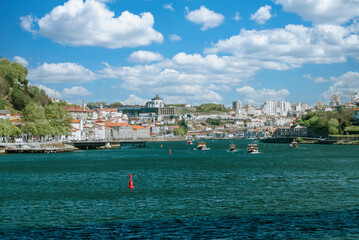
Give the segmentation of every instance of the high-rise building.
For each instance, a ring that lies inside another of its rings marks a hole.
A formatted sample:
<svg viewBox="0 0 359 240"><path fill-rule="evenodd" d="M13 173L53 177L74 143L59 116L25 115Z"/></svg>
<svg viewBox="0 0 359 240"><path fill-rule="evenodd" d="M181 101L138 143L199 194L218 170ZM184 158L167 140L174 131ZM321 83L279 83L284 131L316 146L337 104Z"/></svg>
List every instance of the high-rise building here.
<svg viewBox="0 0 359 240"><path fill-rule="evenodd" d="M355 104L359 104L359 93L357 90L357 93L356 91L352 97L352 103Z"/></svg>
<svg viewBox="0 0 359 240"><path fill-rule="evenodd" d="M329 104L331 106L338 106L342 105L342 103L340 97L337 95L335 94L331 96L331 100Z"/></svg>
<svg viewBox="0 0 359 240"><path fill-rule="evenodd" d="M288 101L282 101L278 103L278 110L281 114L282 115L287 115L288 112L292 110L291 107L291 103Z"/></svg>
<svg viewBox="0 0 359 240"><path fill-rule="evenodd" d="M269 100L265 102L264 101L263 108L263 113L266 115L274 115L272 116L276 115L277 111L277 102L273 100Z"/></svg>
<svg viewBox="0 0 359 240"><path fill-rule="evenodd" d="M236 101L233 101L232 103L232 107L234 110L238 110L242 108L242 105L240 100Z"/></svg>

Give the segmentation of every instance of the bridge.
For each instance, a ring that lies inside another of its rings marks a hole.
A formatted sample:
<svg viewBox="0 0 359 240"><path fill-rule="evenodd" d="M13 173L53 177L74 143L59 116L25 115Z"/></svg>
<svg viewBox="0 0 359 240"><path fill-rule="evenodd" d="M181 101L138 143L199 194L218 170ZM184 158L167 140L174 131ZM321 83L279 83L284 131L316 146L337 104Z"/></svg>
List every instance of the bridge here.
<svg viewBox="0 0 359 240"><path fill-rule="evenodd" d="M106 146L116 145L121 148L124 146L141 147L145 147L146 145L146 141L142 140L116 140L112 139L110 140L90 140L76 141L72 141L64 142L64 144L68 144L80 149L95 149Z"/></svg>

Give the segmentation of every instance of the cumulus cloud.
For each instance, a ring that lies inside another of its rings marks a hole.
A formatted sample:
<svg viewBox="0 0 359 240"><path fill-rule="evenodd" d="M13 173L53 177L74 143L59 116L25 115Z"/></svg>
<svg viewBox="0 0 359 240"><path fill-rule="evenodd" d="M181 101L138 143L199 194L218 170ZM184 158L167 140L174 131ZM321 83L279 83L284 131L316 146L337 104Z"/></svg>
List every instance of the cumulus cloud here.
<svg viewBox="0 0 359 240"><path fill-rule="evenodd" d="M264 89L266 88L256 90L253 88L249 86L244 86L246 87L238 88L236 90L237 92L243 101L243 102L251 104L257 105L261 104L267 100L274 100L279 101L287 99L290 94L288 90L286 89L277 90L273 89Z"/></svg>
<svg viewBox="0 0 359 240"><path fill-rule="evenodd" d="M310 0L275 0L275 4L282 4L284 12L285 11L297 13L300 16L305 20L310 21L315 24L342 24L347 22L359 16L359 1L355 0L318 0L314 1Z"/></svg>
<svg viewBox="0 0 359 240"><path fill-rule="evenodd" d="M83 96L89 96L93 95L92 93L85 88L81 86L75 86L71 88L64 88L62 92L64 96L68 97Z"/></svg>
<svg viewBox="0 0 359 240"><path fill-rule="evenodd" d="M29 69L28 79L32 81L46 83L64 83L77 84L85 82L89 82L94 80L99 77L94 73L81 65L74 63L66 62L68 63L51 63L49 64L45 62L44 64L35 69Z"/></svg>
<svg viewBox="0 0 359 240"><path fill-rule="evenodd" d="M237 21L241 20L241 17L239 13L240 12L236 12L234 17L232 18Z"/></svg>
<svg viewBox="0 0 359 240"><path fill-rule="evenodd" d="M192 55L183 53L179 53L172 58L150 65L137 65L133 67L114 67L107 65L99 74L106 78L122 79L120 87L125 89L143 94L144 89L146 89L146 94L154 95L158 94L171 100L177 98L183 102L195 102L199 103L204 101L213 102L218 102L223 99L219 93L228 90L227 84L243 81L248 75L253 73L252 66L248 63L239 64L227 57L221 58L215 55L203 56L196 54Z"/></svg>
<svg viewBox="0 0 359 240"><path fill-rule="evenodd" d="M58 98L62 98L62 94L58 91L55 89L50 88L45 86L46 85L39 84L41 85L37 85L37 86L39 89L43 89L48 96L55 98L55 97Z"/></svg>
<svg viewBox="0 0 359 240"><path fill-rule="evenodd" d="M13 59L14 61L21 64L25 67L29 66L28 65L28 61L26 59L19 56L15 56Z"/></svg>
<svg viewBox="0 0 359 240"><path fill-rule="evenodd" d="M171 34L169 37L170 41L174 42L177 41L181 41L182 40L181 37L175 34Z"/></svg>
<svg viewBox="0 0 359 240"><path fill-rule="evenodd" d="M250 19L256 21L257 23L262 25L272 17L271 12L270 14L271 6L266 5L264 6L259 8L256 13L251 15Z"/></svg>
<svg viewBox="0 0 359 240"><path fill-rule="evenodd" d="M168 4L163 4L163 8L171 11L174 11L174 9L172 5L174 4L170 3Z"/></svg>
<svg viewBox="0 0 359 240"><path fill-rule="evenodd" d="M57 6L49 13L39 19L31 15L20 18L22 28L36 35L49 38L56 42L64 45L81 46L96 46L114 49L126 47L134 47L150 45L154 42L160 43L164 40L162 34L153 29L154 21L152 14L147 12L139 15L135 15L125 10L119 17L115 17L115 13L109 10L105 4L94 0L70 0L63 5Z"/></svg>
<svg viewBox="0 0 359 240"><path fill-rule="evenodd" d="M133 94L130 94L126 100L125 99L124 104L131 105L144 105L147 101L144 99Z"/></svg>
<svg viewBox="0 0 359 240"><path fill-rule="evenodd" d="M163 56L161 54L149 51L144 51L140 50L142 51L137 51L132 53L128 58L128 61L132 62L141 63L146 63L163 60Z"/></svg>
<svg viewBox="0 0 359 240"><path fill-rule="evenodd" d="M359 72L354 72L350 71L338 77L329 77L331 78L324 80L327 82L333 82L333 83L329 88L329 89L322 94L323 99L327 101L331 100L330 99L330 96L334 94L339 95L344 101L349 102L349 97L350 93L354 94L352 93L359 91Z"/></svg>
<svg viewBox="0 0 359 240"><path fill-rule="evenodd" d="M201 25L202 25L201 30L204 31L210 28L218 27L218 26L222 24L224 20L224 16L222 14L216 13L213 11L208 9L204 6L201 6L199 9L191 11L186 7L187 14L186 14L185 18L190 21L196 24Z"/></svg>
<svg viewBox="0 0 359 240"><path fill-rule="evenodd" d="M225 53L232 54L238 57L256 62L256 65L263 68L283 70L300 67L305 63L324 64L346 62L346 57L350 56L359 59L359 36L349 30L351 29L340 26L328 25L320 25L313 27L307 27L300 25L288 25L284 28L281 28L257 31L258 30L250 30L242 29L239 34L224 40L220 40L209 48L205 49L205 53Z"/></svg>

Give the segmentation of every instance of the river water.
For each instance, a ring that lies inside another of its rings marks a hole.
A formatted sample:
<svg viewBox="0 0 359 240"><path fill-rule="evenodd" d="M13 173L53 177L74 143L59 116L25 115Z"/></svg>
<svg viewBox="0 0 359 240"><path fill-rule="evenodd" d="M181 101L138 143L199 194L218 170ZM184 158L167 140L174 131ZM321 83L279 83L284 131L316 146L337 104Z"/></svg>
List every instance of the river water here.
<svg viewBox="0 0 359 240"><path fill-rule="evenodd" d="M245 140L207 140L207 146L212 150L204 151L194 150L195 146L180 142L147 143L146 148L130 148L80 151L71 153L1 155L0 160L0 239L84 239L131 239L136 238L165 239L253 239L359 239L359 146L301 145L297 149L289 148L288 144L259 144L260 154L248 154L245 147L249 142ZM133 174L134 189L128 189L129 174ZM237 145L238 152L228 152L231 142Z"/></svg>

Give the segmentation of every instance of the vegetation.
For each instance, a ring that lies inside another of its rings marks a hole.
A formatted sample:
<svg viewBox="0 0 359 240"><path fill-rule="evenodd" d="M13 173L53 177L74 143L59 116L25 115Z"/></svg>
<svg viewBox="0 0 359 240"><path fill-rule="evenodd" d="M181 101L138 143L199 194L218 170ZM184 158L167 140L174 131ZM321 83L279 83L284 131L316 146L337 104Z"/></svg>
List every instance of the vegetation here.
<svg viewBox="0 0 359 240"><path fill-rule="evenodd" d="M64 107L67 103L52 103L45 91L35 86L28 85L28 80L26 79L28 70L20 64L15 62L11 63L8 59L0 59L0 109L6 109L12 112L21 112L23 116L23 125L21 130L17 127L12 125L9 120L0 120L0 136L12 136L19 135L21 131L29 136L65 135L70 133L72 118L70 114Z"/></svg>
<svg viewBox="0 0 359 240"><path fill-rule="evenodd" d="M45 92L45 91L35 86L28 85L28 81L26 78L28 70L20 64L15 62L11 63L8 59L0 59L0 98L2 99L0 102L0 109L7 109L13 111L22 111L29 102L35 102L43 106L51 103L51 102Z"/></svg>
<svg viewBox="0 0 359 240"><path fill-rule="evenodd" d="M35 136L40 137L49 135L53 136L58 135L66 135L70 133L71 127L72 118L69 112L64 109L64 103L56 103L43 107L33 102L27 105L23 112L24 121L23 132L31 136Z"/></svg>
<svg viewBox="0 0 359 240"><path fill-rule="evenodd" d="M111 108L116 107L120 107L125 106L120 102L115 102L110 104L107 106Z"/></svg>
<svg viewBox="0 0 359 240"><path fill-rule="evenodd" d="M219 119L208 118L207 120L206 118L206 123L210 124L208 125L219 126L221 124L221 120Z"/></svg>
<svg viewBox="0 0 359 240"><path fill-rule="evenodd" d="M354 108L346 109L341 107L339 110L326 112L321 111L311 112L305 115L303 115L301 119L297 121L297 124L308 127L311 127L315 133L327 133L331 135L335 134L354 133L359 130L359 126L354 126L355 124L353 121L352 116L355 110Z"/></svg>
<svg viewBox="0 0 359 240"><path fill-rule="evenodd" d="M13 125L12 124L10 120L6 119L0 119L0 136L10 137L13 136L20 134L21 132L19 128Z"/></svg>
<svg viewBox="0 0 359 240"><path fill-rule="evenodd" d="M206 103L201 105L197 108L197 111L206 113L213 112L228 112L228 110L223 106L225 105L220 104L210 103Z"/></svg>
<svg viewBox="0 0 359 240"><path fill-rule="evenodd" d="M87 103L87 107L91 109L98 108L101 106L101 103L104 108L107 104L105 101L99 101L97 102L91 102Z"/></svg>
<svg viewBox="0 0 359 240"><path fill-rule="evenodd" d="M186 121L185 120L181 120L177 122L177 125L180 127L174 130L174 134L177 136L182 136L186 134L187 132L187 130L188 126Z"/></svg>

